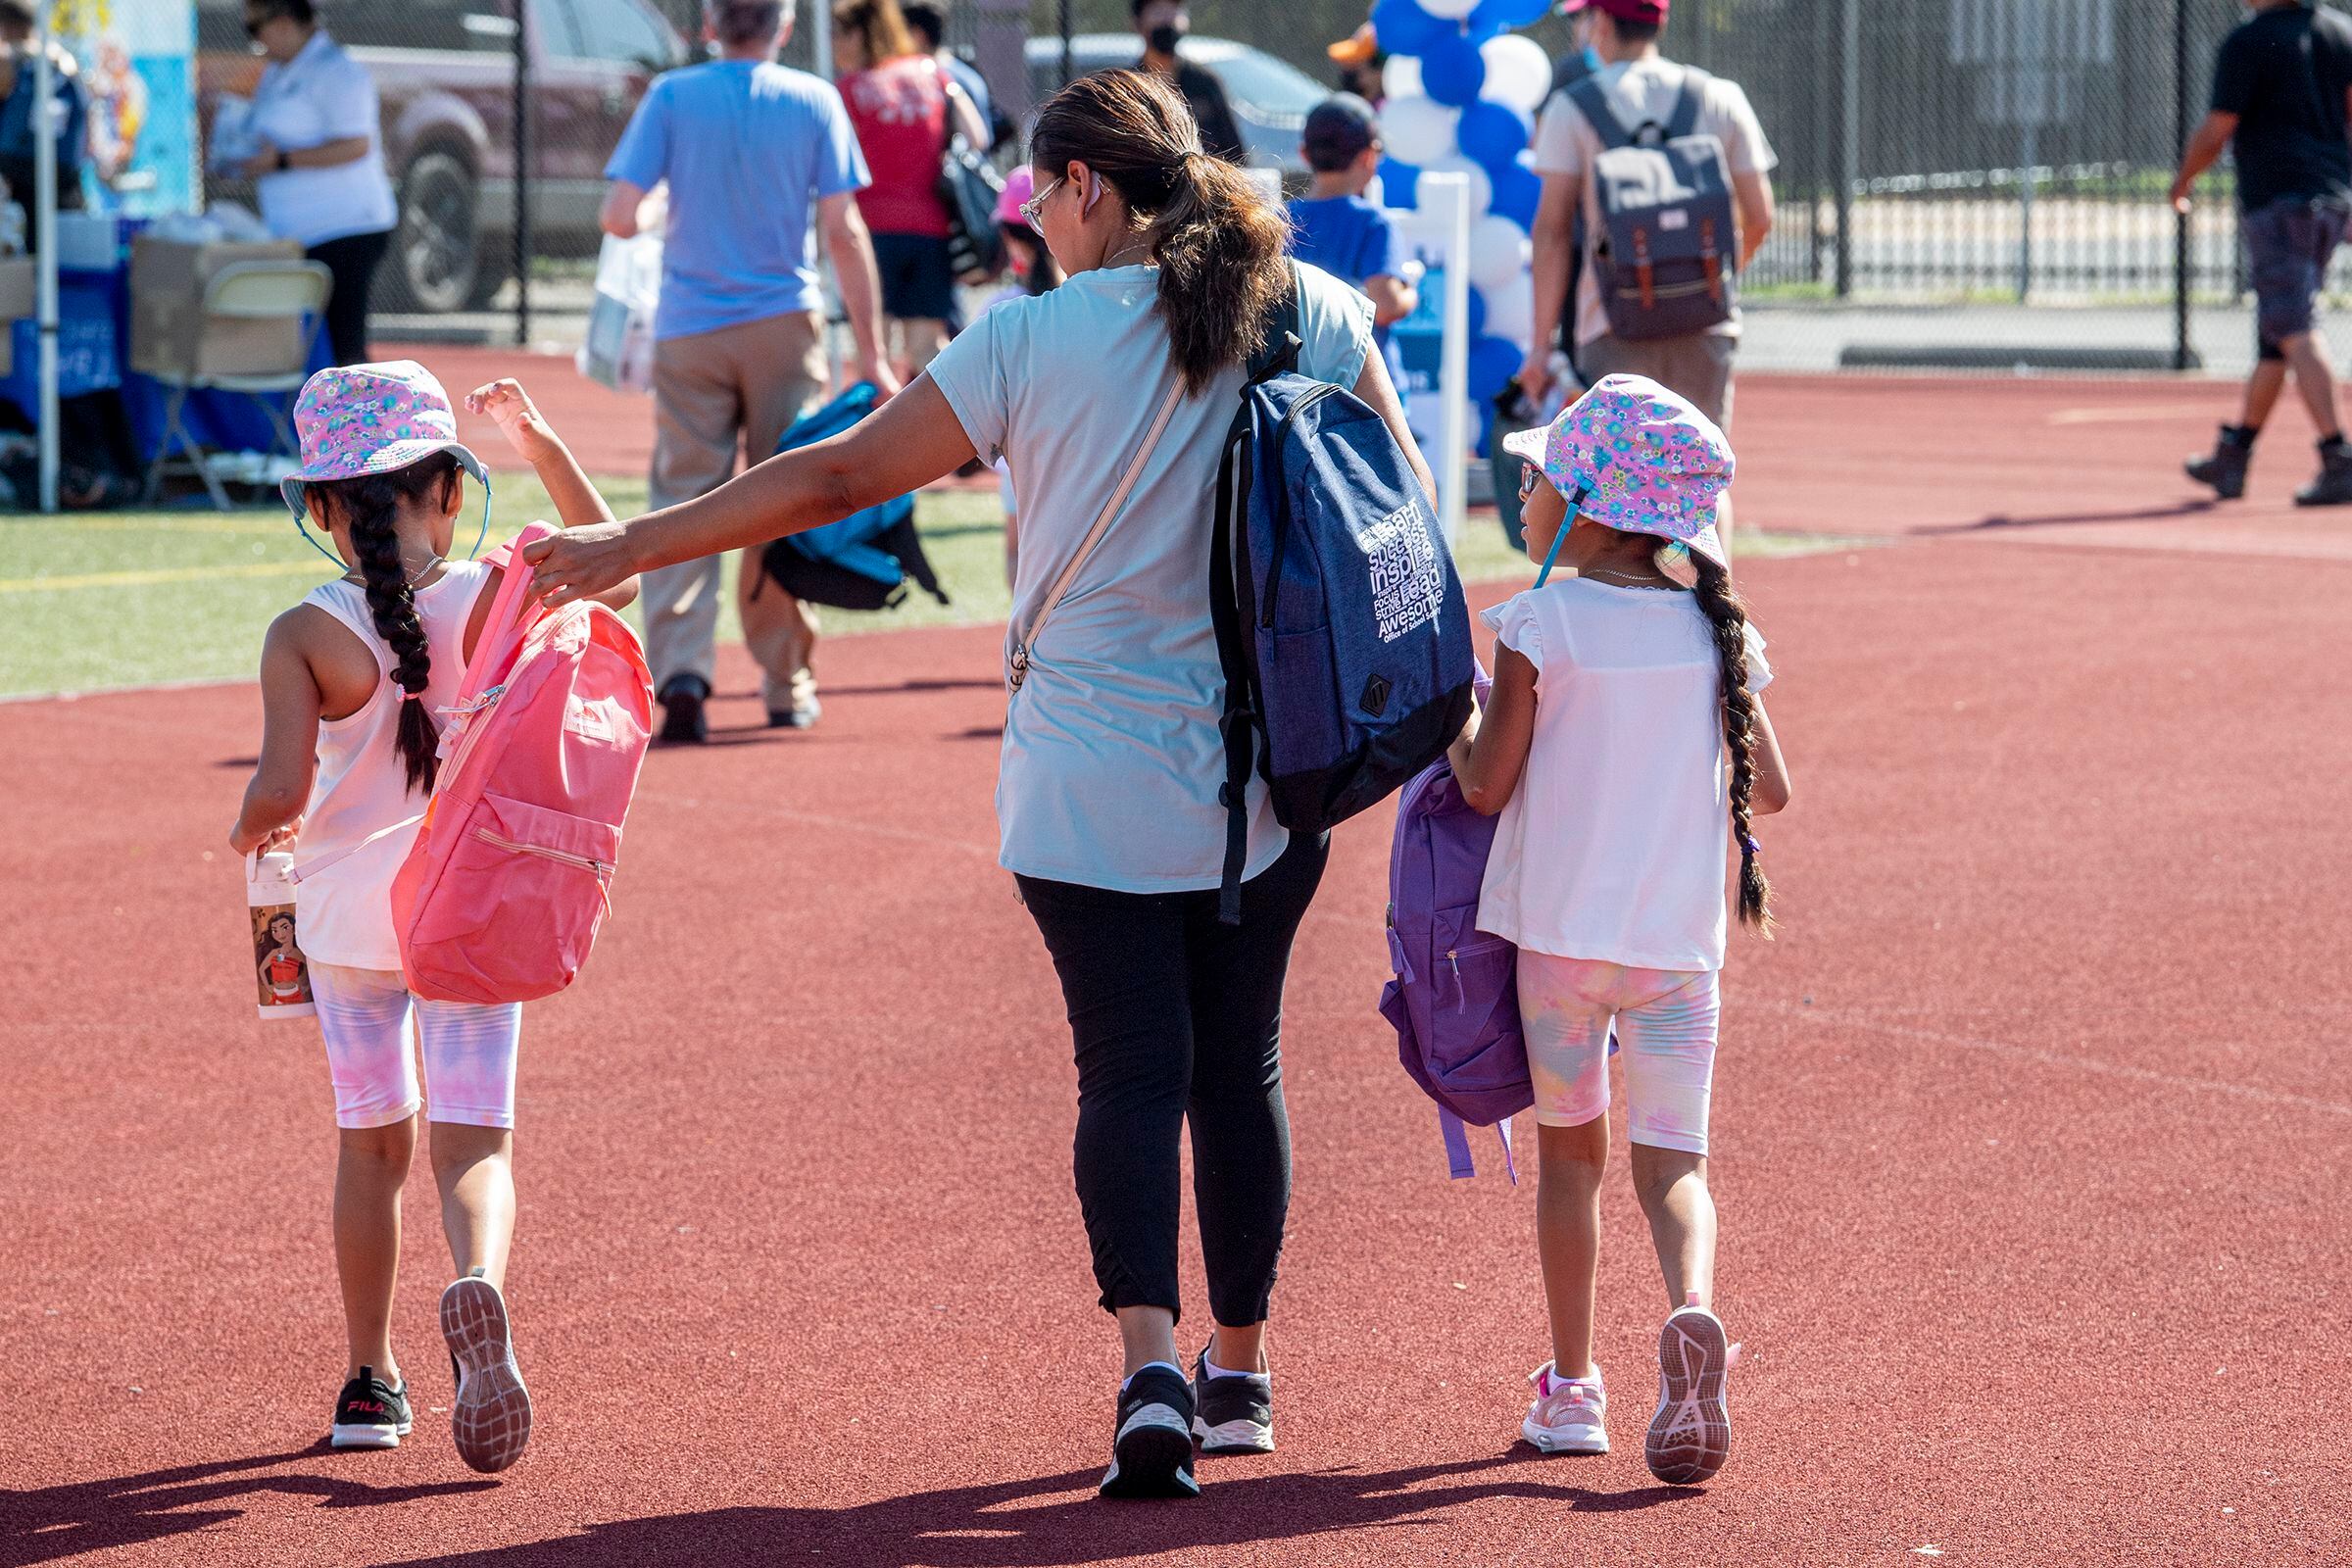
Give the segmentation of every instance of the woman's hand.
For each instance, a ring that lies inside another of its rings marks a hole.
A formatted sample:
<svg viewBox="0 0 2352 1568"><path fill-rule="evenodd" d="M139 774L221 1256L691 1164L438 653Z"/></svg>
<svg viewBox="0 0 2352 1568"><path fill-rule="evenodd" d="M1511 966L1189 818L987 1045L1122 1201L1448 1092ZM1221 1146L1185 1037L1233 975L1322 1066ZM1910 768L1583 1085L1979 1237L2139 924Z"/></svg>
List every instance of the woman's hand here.
<svg viewBox="0 0 2352 1568"><path fill-rule="evenodd" d="M268 174L278 172L279 148L265 138L258 142L257 151L243 162L240 172L244 178L257 180Z"/></svg>
<svg viewBox="0 0 2352 1568"><path fill-rule="evenodd" d="M518 380L505 377L468 392L464 403L469 414L490 416L514 451L535 466L560 450L561 443Z"/></svg>
<svg viewBox="0 0 2352 1568"><path fill-rule="evenodd" d="M524 547L523 558L534 568L531 594L551 608L610 592L638 571L626 523L607 522L571 528Z"/></svg>

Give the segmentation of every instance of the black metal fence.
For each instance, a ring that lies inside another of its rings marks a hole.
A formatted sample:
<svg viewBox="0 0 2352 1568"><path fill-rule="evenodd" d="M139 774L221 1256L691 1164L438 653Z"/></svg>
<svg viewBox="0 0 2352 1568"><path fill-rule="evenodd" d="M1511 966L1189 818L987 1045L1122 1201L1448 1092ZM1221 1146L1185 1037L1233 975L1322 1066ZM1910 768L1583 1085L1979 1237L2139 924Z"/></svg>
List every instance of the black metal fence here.
<svg viewBox="0 0 2352 1568"><path fill-rule="evenodd" d="M2241 14L2234 0L1680 0L1665 39L1670 53L1742 84L1777 151L1782 219L1749 280L1752 300L1769 303L2152 305L2235 299L2243 289L2227 171L2208 178L2195 217L2180 224L2164 199L2184 129L2202 112L2215 45ZM386 157L402 199L401 228L376 291L388 334L530 332L532 313L584 313L590 297L604 164L652 76L702 56L700 0L320 0L321 20L371 68L383 96ZM950 0L950 46L977 62L1015 122L1055 82L1061 32L1131 35L1129 0ZM1364 22L1367 0L1192 0L1195 31L1248 43L1326 83L1337 77L1324 49ZM248 68L237 0L198 0L200 71L215 91ZM814 10L830 0L804 0L786 63L816 71ZM1554 18L1530 30L1551 53L1568 48L1568 25Z"/></svg>

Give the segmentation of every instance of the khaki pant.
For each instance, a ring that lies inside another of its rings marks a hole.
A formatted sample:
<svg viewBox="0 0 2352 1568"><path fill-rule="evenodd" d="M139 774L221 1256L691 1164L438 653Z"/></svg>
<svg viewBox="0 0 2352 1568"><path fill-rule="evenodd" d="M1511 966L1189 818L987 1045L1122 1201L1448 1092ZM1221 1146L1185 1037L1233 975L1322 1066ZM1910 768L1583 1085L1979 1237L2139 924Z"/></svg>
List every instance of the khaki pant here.
<svg viewBox="0 0 2352 1568"><path fill-rule="evenodd" d="M1690 402L1728 434L1731 421L1733 395L1733 370L1740 339L1719 333L1696 333L1659 339L1628 341L1606 333L1578 347L1578 368L1590 382L1614 373L1642 375L1655 381Z"/></svg>
<svg viewBox="0 0 2352 1568"><path fill-rule="evenodd" d="M659 509L698 498L727 481L736 469L739 443L753 465L771 455L784 430L821 398L830 375L821 323L815 313L799 313L657 342L654 374L658 433L650 477L650 506ZM642 577L642 606L649 661L658 692L681 674L712 683L723 564L716 556L648 571ZM756 551L741 552L738 602L747 647L762 671L762 694L772 710L810 699L815 689L809 663L817 633L814 615L759 571Z"/></svg>

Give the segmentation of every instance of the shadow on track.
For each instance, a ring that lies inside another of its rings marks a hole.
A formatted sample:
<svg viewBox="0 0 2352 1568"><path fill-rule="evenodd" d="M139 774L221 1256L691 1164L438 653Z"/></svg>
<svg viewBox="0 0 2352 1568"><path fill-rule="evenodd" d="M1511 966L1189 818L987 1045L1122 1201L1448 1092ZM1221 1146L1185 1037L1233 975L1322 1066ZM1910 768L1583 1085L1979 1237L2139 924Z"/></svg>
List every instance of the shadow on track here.
<svg viewBox="0 0 2352 1568"><path fill-rule="evenodd" d="M311 1447L44 1489L0 1493L0 1568L20 1568L199 1531L240 1517L243 1509L226 1505L243 1496L268 1493L317 1496L323 1507L368 1507L482 1490L499 1484L485 1479L402 1487L381 1487L318 1472L272 1474L252 1473L298 1460L331 1458L333 1451L322 1439Z"/></svg>
<svg viewBox="0 0 2352 1568"><path fill-rule="evenodd" d="M742 1507L593 1525L582 1534L526 1544L408 1561L391 1568L622 1568L654 1563L836 1561L871 1568L1067 1568L1105 1560L1296 1540L1353 1530L1446 1529L1440 1510L1491 1497L1515 1497L1576 1511L1611 1512L1644 1508L1705 1495L1696 1490L1659 1487L1606 1494L1563 1483L1574 1467L1522 1448L1504 1455L1382 1472L1343 1471L1220 1480L1216 1460L1203 1463L1204 1495L1194 1501L1105 1503L1095 1496L1096 1470L927 1493L847 1507Z"/></svg>

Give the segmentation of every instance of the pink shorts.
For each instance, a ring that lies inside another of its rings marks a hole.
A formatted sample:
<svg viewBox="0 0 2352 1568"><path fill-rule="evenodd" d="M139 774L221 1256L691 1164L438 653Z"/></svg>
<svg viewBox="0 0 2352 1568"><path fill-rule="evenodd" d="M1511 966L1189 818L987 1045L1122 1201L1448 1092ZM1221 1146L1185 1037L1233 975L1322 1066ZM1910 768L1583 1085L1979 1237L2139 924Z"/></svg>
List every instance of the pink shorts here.
<svg viewBox="0 0 2352 1568"><path fill-rule="evenodd" d="M416 1070L420 1046L431 1121L507 1129L513 1127L521 1004L481 1005L427 1001L411 996L402 973L313 962L311 969L314 998L329 1063L339 1128L360 1129L387 1126L412 1116L424 1102Z"/></svg>
<svg viewBox="0 0 2352 1568"><path fill-rule="evenodd" d="M1714 971L1665 971L1539 954L1522 948L1517 957L1518 993L1540 1125L1584 1126L1609 1108L1608 1045L1613 1026L1620 1047L1630 1138L1638 1144L1705 1155L1720 1004L1718 977Z"/></svg>

